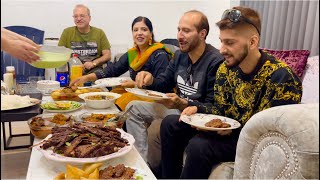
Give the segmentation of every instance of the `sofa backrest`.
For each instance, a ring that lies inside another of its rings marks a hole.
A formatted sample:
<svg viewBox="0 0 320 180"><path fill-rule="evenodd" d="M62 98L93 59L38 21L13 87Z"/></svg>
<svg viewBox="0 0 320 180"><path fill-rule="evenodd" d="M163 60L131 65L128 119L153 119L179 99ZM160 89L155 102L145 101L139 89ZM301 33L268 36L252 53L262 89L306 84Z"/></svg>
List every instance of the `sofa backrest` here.
<svg viewBox="0 0 320 180"><path fill-rule="evenodd" d="M311 57L308 58L306 67L302 78L303 92L301 103L307 104L308 103L319 103L319 55Z"/></svg>

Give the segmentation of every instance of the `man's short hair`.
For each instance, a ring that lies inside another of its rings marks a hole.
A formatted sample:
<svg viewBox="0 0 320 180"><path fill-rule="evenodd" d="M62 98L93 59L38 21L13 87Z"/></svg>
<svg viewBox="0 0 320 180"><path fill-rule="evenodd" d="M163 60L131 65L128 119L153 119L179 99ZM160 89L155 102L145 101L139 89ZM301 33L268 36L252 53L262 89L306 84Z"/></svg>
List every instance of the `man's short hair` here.
<svg viewBox="0 0 320 180"><path fill-rule="evenodd" d="M75 6L74 10L77 8L85 8L87 11L89 17L90 15L90 9L86 6L82 4L79 4Z"/></svg>
<svg viewBox="0 0 320 180"><path fill-rule="evenodd" d="M184 14L191 13L195 13L200 15L200 20L198 24L195 24L195 26L198 32L199 32L204 29L208 32L207 33L205 37L206 40L206 38L209 33L209 29L210 29L208 21L207 16L205 15L201 12L197 10L191 10L187 12Z"/></svg>
<svg viewBox="0 0 320 180"><path fill-rule="evenodd" d="M251 26L255 26L257 28L259 35L261 32L261 21L258 12L250 8L243 7L239 6L231 8L234 9L238 10L241 12L241 16L245 17L246 18L254 24L254 25ZM238 22L233 22L227 18L223 19L222 19L218 22L216 24L219 28L220 30L229 29L233 29L237 27L250 25L245 21L241 20Z"/></svg>

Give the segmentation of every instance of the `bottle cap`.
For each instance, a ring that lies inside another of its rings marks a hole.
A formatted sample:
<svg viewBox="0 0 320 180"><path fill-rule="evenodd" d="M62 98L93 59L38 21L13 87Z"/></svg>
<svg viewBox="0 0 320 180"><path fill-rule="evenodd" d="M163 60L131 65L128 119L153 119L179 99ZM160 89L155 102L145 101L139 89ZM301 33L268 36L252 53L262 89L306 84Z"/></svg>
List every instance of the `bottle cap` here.
<svg viewBox="0 0 320 180"><path fill-rule="evenodd" d="M71 56L74 57L78 57L78 54L75 53Z"/></svg>
<svg viewBox="0 0 320 180"><path fill-rule="evenodd" d="M15 71L15 67L13 66L7 66L6 69L6 71Z"/></svg>

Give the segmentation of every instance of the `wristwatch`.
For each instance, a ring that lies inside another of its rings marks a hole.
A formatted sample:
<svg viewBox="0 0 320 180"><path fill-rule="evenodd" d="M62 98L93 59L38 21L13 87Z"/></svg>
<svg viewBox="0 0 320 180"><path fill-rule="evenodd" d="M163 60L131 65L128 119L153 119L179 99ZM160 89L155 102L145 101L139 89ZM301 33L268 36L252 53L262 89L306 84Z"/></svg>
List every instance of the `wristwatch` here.
<svg viewBox="0 0 320 180"><path fill-rule="evenodd" d="M94 66L96 66L98 65L94 62L92 62Z"/></svg>

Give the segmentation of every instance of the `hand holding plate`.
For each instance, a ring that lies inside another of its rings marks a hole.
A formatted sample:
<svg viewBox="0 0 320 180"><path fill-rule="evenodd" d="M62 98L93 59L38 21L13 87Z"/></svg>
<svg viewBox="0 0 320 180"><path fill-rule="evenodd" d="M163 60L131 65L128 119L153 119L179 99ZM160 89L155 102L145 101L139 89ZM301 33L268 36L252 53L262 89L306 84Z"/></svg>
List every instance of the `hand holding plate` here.
<svg viewBox="0 0 320 180"><path fill-rule="evenodd" d="M136 84L135 81L131 80L125 80L121 82L121 86L125 88L134 88Z"/></svg>

